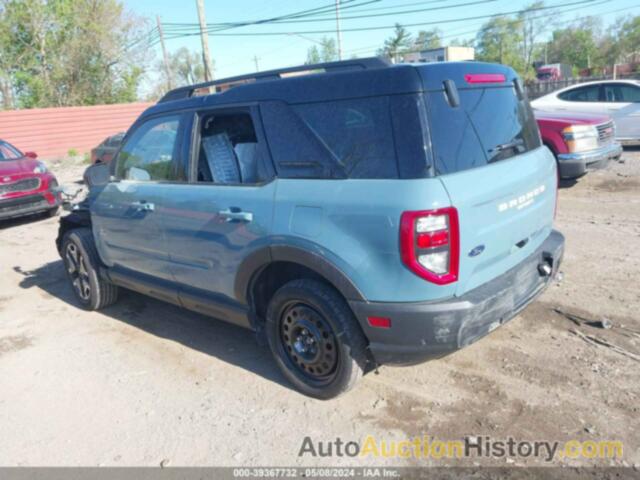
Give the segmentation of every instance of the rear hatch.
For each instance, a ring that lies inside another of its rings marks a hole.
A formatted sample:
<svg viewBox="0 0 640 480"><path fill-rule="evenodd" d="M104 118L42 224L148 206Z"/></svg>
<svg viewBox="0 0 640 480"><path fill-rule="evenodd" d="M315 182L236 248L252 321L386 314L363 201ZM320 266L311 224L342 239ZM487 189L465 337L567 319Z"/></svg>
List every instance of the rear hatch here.
<svg viewBox="0 0 640 480"><path fill-rule="evenodd" d="M462 62L434 64L418 67L425 86L433 156L436 174L447 191L452 205L458 210L460 229L460 263L456 294L460 295L500 275L518 264L538 247L549 234L553 223L557 181L555 161L550 152L542 146L536 122L514 71L501 65Z"/></svg>

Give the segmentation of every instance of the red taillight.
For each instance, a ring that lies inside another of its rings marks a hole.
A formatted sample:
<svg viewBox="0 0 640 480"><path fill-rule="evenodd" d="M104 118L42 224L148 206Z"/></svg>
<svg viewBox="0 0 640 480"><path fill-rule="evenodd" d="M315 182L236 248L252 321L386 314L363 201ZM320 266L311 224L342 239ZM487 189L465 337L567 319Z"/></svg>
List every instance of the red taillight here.
<svg viewBox="0 0 640 480"><path fill-rule="evenodd" d="M440 246L448 244L449 235L447 230L442 230L431 233L421 233L417 235L417 247L423 249Z"/></svg>
<svg viewBox="0 0 640 480"><path fill-rule="evenodd" d="M458 212L453 206L440 209L424 211L410 211L402 213L400 229L400 247L402 260L415 274L435 284L444 285L457 281L459 268L459 231Z"/></svg>
<svg viewBox="0 0 640 480"><path fill-rule="evenodd" d="M482 83L505 83L506 79L505 75L501 74L465 74L464 78L466 82L471 84Z"/></svg>

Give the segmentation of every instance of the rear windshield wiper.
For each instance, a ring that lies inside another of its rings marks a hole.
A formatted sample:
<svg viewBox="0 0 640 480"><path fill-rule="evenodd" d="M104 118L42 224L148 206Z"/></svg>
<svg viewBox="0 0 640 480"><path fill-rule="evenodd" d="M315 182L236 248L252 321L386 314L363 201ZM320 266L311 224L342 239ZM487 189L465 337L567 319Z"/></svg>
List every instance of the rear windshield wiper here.
<svg viewBox="0 0 640 480"><path fill-rule="evenodd" d="M493 155L491 157L488 161L489 163L507 158L500 155L500 153L506 151L510 150L514 150L518 153L522 153L525 149L524 148L524 141L521 139L516 139L516 140L509 142L497 145L493 148L489 149L489 153Z"/></svg>

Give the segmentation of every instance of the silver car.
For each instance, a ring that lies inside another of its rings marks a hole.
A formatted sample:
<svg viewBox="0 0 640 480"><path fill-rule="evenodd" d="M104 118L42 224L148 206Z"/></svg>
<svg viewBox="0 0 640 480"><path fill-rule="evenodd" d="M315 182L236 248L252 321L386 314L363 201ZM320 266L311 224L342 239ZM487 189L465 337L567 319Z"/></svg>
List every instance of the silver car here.
<svg viewBox="0 0 640 480"><path fill-rule="evenodd" d="M615 138L624 145L640 145L640 81L634 80L605 80L575 85L559 90L534 100L531 104L535 110L560 112L564 111L608 115L613 118L616 126L616 133Z"/></svg>

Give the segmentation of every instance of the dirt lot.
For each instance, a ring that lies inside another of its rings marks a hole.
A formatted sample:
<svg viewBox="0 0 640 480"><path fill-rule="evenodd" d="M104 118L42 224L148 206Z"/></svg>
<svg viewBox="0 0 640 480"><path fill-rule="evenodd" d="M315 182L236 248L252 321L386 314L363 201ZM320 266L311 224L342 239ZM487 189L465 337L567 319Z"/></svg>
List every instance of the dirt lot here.
<svg viewBox="0 0 640 480"><path fill-rule="evenodd" d="M362 441L369 433L387 440L424 436L457 440L468 434L520 440L623 440L623 460L553 460L568 465L640 465L640 363L624 353L640 353L640 150L626 151L623 162L587 176L560 192L557 226L567 237L564 277L518 317L478 343L444 359L409 368L384 368L366 377L354 392L331 402L310 400L290 389L267 352L244 330L132 293L125 293L118 304L96 314L78 309L54 247L57 219L34 218L0 225L0 465L242 465L480 464L484 465L543 464L543 459L514 459L419 460L297 457L305 435L316 441ZM609 319L614 327L607 330L571 321L553 309L593 320ZM64 183L80 177L81 167L52 166ZM587 342L572 330L617 346L621 350Z"/></svg>

